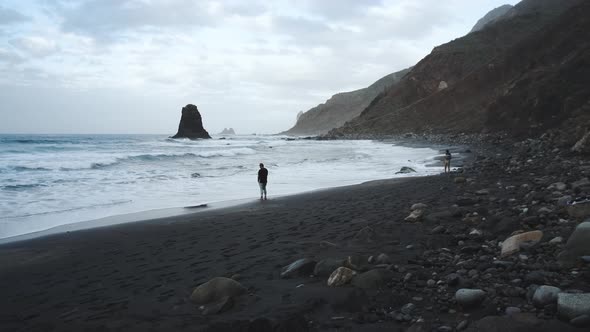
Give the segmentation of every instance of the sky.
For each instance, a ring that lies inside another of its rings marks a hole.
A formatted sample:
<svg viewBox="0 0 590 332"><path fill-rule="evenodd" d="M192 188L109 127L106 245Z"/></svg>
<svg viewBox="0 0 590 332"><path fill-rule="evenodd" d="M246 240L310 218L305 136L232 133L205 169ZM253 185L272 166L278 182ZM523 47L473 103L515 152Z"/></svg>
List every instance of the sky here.
<svg viewBox="0 0 590 332"><path fill-rule="evenodd" d="M302 0L295 1L215 0L0 0L0 133L52 133L175 134L182 106L190 103L197 105L202 115L205 128L214 134L226 127L233 127L237 133L276 133L293 127L298 113L324 102L335 93L364 88L385 75L414 65L436 46L467 34L479 18L492 9L504 4L516 4L515 0Z"/></svg>

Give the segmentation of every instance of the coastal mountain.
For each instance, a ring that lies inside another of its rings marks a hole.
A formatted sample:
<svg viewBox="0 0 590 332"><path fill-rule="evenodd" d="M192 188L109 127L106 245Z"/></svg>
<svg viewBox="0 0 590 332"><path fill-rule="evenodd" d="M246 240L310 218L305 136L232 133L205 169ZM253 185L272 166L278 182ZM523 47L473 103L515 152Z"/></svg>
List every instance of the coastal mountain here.
<svg viewBox="0 0 590 332"><path fill-rule="evenodd" d="M207 138L211 138L208 132L204 128L202 122L202 118L198 110L197 105L189 104L182 108L182 114L177 134L171 138L187 138L192 139Z"/></svg>
<svg viewBox="0 0 590 332"><path fill-rule="evenodd" d="M537 135L553 128L565 128L567 135L573 140L579 139L588 128L590 112L590 41L587 37L590 30L590 2L581 0L524 0L508 12L505 17L461 38L435 48L427 57L422 60L399 82L377 98L359 116L342 127L331 131L327 136L336 137L353 137L377 135L398 135L406 133L453 133L506 132L515 136Z"/></svg>
<svg viewBox="0 0 590 332"><path fill-rule="evenodd" d="M321 104L305 112L300 112L297 116L297 121L295 126L280 134L293 135L318 135L327 133L330 130L341 126L346 122L358 116L371 102L375 97L401 80L401 79L410 69L406 69L401 71L390 74L380 79L368 87L353 91L340 93L334 95L323 104Z"/></svg>
<svg viewBox="0 0 590 332"><path fill-rule="evenodd" d="M236 134L233 128L225 128L218 134L221 135L234 135Z"/></svg>
<svg viewBox="0 0 590 332"><path fill-rule="evenodd" d="M507 4L502 6L501 6L494 9L489 12L477 22L470 32L473 32L481 30L487 25L498 20L506 15L514 6Z"/></svg>

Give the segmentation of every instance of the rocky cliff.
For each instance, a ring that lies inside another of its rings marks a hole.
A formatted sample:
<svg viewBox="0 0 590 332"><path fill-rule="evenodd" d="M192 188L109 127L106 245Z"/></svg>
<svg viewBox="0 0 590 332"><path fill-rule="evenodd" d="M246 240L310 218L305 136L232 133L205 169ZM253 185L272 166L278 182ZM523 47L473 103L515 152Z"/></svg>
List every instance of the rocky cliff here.
<svg viewBox="0 0 590 332"><path fill-rule="evenodd" d="M434 49L432 53L421 61L398 83L377 99L355 119L338 129L331 131L329 136L338 137L345 136L401 134L409 132L422 133L448 133L494 131L503 131L516 135L536 135L552 128L569 128L573 140L579 138L588 126L590 87L590 40L586 37L590 27L590 2L579 0L525 0L514 7L506 17L475 32ZM440 89L441 84L447 87Z"/></svg>
<svg viewBox="0 0 590 332"><path fill-rule="evenodd" d="M294 127L280 134L295 135L318 135L326 133L330 130L341 126L346 122L358 116L371 102L376 96L398 82L410 70L406 69L401 71L387 75L366 88L348 92L339 93L333 96L323 104L321 104L303 113L300 112L297 117L297 121Z"/></svg>
<svg viewBox="0 0 590 332"><path fill-rule="evenodd" d="M197 107L196 105L189 104L182 108L182 114L177 134L171 138L187 138L191 139L206 138L211 138L208 132L203 128L202 119Z"/></svg>
<svg viewBox="0 0 590 332"><path fill-rule="evenodd" d="M489 12L477 22L470 32L478 31L483 29L487 25L496 21L501 18L511 10L514 6L506 4L506 5L501 6L494 9Z"/></svg>

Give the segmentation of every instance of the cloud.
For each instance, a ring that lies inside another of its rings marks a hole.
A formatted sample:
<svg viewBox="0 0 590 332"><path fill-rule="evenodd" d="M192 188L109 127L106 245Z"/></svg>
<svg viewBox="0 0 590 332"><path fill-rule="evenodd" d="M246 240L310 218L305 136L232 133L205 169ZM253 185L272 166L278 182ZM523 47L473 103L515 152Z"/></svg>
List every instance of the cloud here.
<svg viewBox="0 0 590 332"><path fill-rule="evenodd" d="M0 7L0 25L6 25L23 22L29 20L29 18L18 12L12 9L1 6Z"/></svg>
<svg viewBox="0 0 590 332"><path fill-rule="evenodd" d="M6 64L13 65L18 64L23 62L25 60L21 56L16 53L6 49L0 48L0 64Z"/></svg>
<svg viewBox="0 0 590 332"><path fill-rule="evenodd" d="M65 31L76 32L100 38L112 37L119 33L150 28L185 27L207 26L215 23L211 20L210 13L215 11L215 7L201 1L183 0L153 1L129 0L86 0L69 6L60 1L55 3L55 7L63 18L62 26Z"/></svg>
<svg viewBox="0 0 590 332"><path fill-rule="evenodd" d="M34 57L44 57L52 54L58 51L57 43L54 41L43 37L37 36L30 36L16 39L10 41L10 44Z"/></svg>

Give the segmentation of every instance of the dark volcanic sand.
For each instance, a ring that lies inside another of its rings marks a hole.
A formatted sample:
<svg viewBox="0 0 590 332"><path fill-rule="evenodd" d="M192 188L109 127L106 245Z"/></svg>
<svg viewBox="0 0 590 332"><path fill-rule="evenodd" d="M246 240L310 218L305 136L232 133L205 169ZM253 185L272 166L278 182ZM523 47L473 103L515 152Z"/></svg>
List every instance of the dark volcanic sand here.
<svg viewBox="0 0 590 332"><path fill-rule="evenodd" d="M393 318L404 304L412 302L418 306L411 318L422 317L426 322L422 332L445 325L454 328L463 320L473 322L487 315L496 315L505 304L492 302L492 295L475 311L462 310L451 298L458 286L444 286L446 295L425 285L428 279L441 279L460 268L443 257L456 255L476 261L484 255L491 260L500 250L483 245L489 240L504 239L511 231L523 228L517 221L508 227L497 220L490 226L476 218L466 219L476 210L483 217L493 208L508 210L492 200L480 198L480 205L451 208L459 196L489 187L493 196L520 197L519 188L507 194L495 189L495 182L513 183L517 186L531 177L530 170L517 174L506 174L492 160L469 175L477 179L477 185L455 184L455 174L398 180L386 180L275 199L217 211L63 234L0 246L0 331L201 331L266 331L271 324L275 330L287 331L326 330L403 331L411 326L411 322L400 322ZM326 287L326 277L279 278L281 268L299 258L345 258L349 255L377 255L384 252L391 257L393 277L382 290L362 290L349 285L337 288ZM233 309L217 315L203 316L189 298L193 288L217 276L229 277L235 274L250 293L237 299ZM429 212L454 211L454 215L411 223L402 221L410 212L410 205L419 202L429 204ZM499 270L489 279L484 279L482 270L471 281L473 288L491 287L506 271ZM365 226L373 227L377 235L372 241L354 241L355 234ZM573 226L547 228L546 241L556 235L568 236ZM556 327L566 332L571 327L552 318L538 330L550 331ZM474 228L482 229L485 237L472 239L466 235ZM588 282L570 279L570 285L588 291ZM444 225L446 232L431 236L430 231L438 225ZM521 294L510 301L516 305L526 303ZM410 282L402 281L409 271L414 276ZM334 242L338 247L322 245L322 241ZM588 276L587 267L579 276Z"/></svg>

